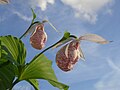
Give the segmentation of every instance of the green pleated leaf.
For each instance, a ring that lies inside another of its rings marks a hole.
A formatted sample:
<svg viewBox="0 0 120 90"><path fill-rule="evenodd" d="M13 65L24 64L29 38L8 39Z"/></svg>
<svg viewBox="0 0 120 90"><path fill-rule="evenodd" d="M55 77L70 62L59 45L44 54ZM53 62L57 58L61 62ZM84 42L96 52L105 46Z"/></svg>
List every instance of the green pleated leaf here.
<svg viewBox="0 0 120 90"><path fill-rule="evenodd" d="M11 60L9 61L13 62L18 65L24 65L25 64L26 50L24 46L24 45L21 40L17 38L10 35L6 36L1 36L0 38L1 42L2 46L1 44L2 48L2 52L3 52L1 56L1 58L5 58L7 60Z"/></svg>
<svg viewBox="0 0 120 90"><path fill-rule="evenodd" d="M39 88L39 84L38 80L34 79L25 80L28 82L36 89L34 90L41 90Z"/></svg>
<svg viewBox="0 0 120 90"><path fill-rule="evenodd" d="M52 85L61 89L67 90L63 88L65 87L69 87L68 86L58 82L54 72L52 68L52 61L48 60L43 54L38 56L37 56L26 66L19 79L20 80L36 79L44 79L49 81Z"/></svg>
<svg viewBox="0 0 120 90"><path fill-rule="evenodd" d="M14 64L13 66L10 62L9 64L2 67L0 67L0 90L5 90L9 89L12 85L12 83L15 77L14 68Z"/></svg>
<svg viewBox="0 0 120 90"><path fill-rule="evenodd" d="M68 90L69 88L70 87L62 83L50 80L48 82L55 87L57 87L61 90Z"/></svg>
<svg viewBox="0 0 120 90"><path fill-rule="evenodd" d="M2 52L1 43L1 38L0 41L0 60L1 58L2 53L1 55Z"/></svg>
<svg viewBox="0 0 120 90"><path fill-rule="evenodd" d="M21 80L30 79L35 79L39 78L46 79L51 79L56 80L54 73L53 75L54 72L51 66L52 64L53 63L44 56L45 55L40 55L40 56L32 60L29 64L29 65L26 66L24 71L22 73L19 79Z"/></svg>
<svg viewBox="0 0 120 90"><path fill-rule="evenodd" d="M1 54L0 63L0 67L1 67L8 64L9 63L11 62L9 61L14 62L13 58L12 60L10 54L6 53L8 52L4 50L6 49L5 46L1 45Z"/></svg>

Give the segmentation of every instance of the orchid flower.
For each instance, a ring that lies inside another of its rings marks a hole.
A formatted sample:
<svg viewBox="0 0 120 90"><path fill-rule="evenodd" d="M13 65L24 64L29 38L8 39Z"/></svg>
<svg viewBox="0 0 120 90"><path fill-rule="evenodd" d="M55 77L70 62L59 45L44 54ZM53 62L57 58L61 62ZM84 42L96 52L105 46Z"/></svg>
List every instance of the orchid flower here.
<svg viewBox="0 0 120 90"><path fill-rule="evenodd" d="M36 16L36 15L33 9L31 7L32 14L33 16L32 21L29 27L23 34L23 35L20 36L20 40L21 39L26 36L30 33L32 33L30 38L30 42L33 48L40 50L43 48L44 48L45 44L45 43L47 40L47 35L45 31L44 30L44 23L48 22L51 27L57 32L59 32L53 25L49 20L43 20L42 22L36 21L35 22Z"/></svg>
<svg viewBox="0 0 120 90"><path fill-rule="evenodd" d="M72 40L71 42L64 46L57 52L56 57L56 61L57 65L61 70L66 71L66 72L71 70L71 68L72 70L74 66L79 59L85 60L84 55L81 48L80 47L80 42L83 40L85 40L101 44L106 44L110 42L110 41L105 40L105 39L98 35L94 34L87 34L82 36L81 36L77 39ZM60 47L60 44L59 45Z"/></svg>
<svg viewBox="0 0 120 90"><path fill-rule="evenodd" d="M30 38L30 42L33 48L34 46L34 48L39 50L43 48L44 48L45 44L47 40L47 35L45 31L44 30L44 24L40 24L36 25L34 32L31 34Z"/></svg>

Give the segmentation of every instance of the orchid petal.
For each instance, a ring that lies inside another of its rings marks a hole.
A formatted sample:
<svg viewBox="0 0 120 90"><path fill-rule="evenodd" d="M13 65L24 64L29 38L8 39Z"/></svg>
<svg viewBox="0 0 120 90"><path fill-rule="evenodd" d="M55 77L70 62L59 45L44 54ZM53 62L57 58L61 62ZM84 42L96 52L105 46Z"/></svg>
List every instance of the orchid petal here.
<svg viewBox="0 0 120 90"><path fill-rule="evenodd" d="M79 40L85 40L98 43L101 44L106 44L110 42L110 41L105 40L104 38L98 35L94 34L87 34L85 35L80 37Z"/></svg>
<svg viewBox="0 0 120 90"><path fill-rule="evenodd" d="M8 4L9 2L9 0L0 0L0 4Z"/></svg>
<svg viewBox="0 0 120 90"><path fill-rule="evenodd" d="M81 48L79 48L78 54L83 61L85 61L85 58Z"/></svg>
<svg viewBox="0 0 120 90"><path fill-rule="evenodd" d="M53 47L51 48L54 49L61 46L70 41L74 39L73 38L69 38L65 40L60 42Z"/></svg>
<svg viewBox="0 0 120 90"><path fill-rule="evenodd" d="M65 50L65 54L68 59L68 54L69 44L67 44Z"/></svg>

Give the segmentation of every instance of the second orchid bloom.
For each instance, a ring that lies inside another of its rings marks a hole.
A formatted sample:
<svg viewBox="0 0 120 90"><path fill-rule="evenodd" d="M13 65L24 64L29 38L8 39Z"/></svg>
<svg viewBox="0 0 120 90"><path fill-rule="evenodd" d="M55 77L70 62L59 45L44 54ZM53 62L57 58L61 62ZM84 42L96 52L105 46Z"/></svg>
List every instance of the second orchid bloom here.
<svg viewBox="0 0 120 90"><path fill-rule="evenodd" d="M72 70L74 66L79 59L83 59L84 61L84 56L80 47L80 42L83 40L85 40L98 43L101 44L106 44L110 42L106 40L100 36L99 36L95 34L87 34L83 36L82 36L78 39L72 40L71 42L64 46L57 52L56 57L56 62L58 67L62 70L66 72Z"/></svg>
<svg viewBox="0 0 120 90"><path fill-rule="evenodd" d="M57 52L56 57L56 62L59 68L63 70L64 71L70 71L73 67L76 62L81 58L83 57L81 52L80 49L80 45L78 40L74 40L68 44L64 46Z"/></svg>

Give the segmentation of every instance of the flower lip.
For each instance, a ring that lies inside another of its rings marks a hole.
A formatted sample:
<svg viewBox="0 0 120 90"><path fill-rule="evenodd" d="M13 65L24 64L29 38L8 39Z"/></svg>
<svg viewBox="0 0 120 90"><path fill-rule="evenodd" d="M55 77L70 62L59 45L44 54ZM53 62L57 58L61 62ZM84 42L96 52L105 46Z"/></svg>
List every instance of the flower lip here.
<svg viewBox="0 0 120 90"><path fill-rule="evenodd" d="M35 30L32 34L31 33L30 42L33 48L40 50L40 49L44 48L45 44L47 40L47 36L44 30L44 24L40 24L36 26Z"/></svg>
<svg viewBox="0 0 120 90"><path fill-rule="evenodd" d="M62 70L66 72L72 70L77 61L79 60L80 56L78 52L79 52L79 50L80 44L78 40L74 40L68 44L64 46L57 52L56 57L56 62L58 67Z"/></svg>
<svg viewBox="0 0 120 90"><path fill-rule="evenodd" d="M84 55L80 47L80 42L83 40L85 40L93 42L100 44L106 44L112 42L110 41L109 41L98 35L94 34L85 34L87 35L80 36L78 40L77 38L73 40L73 41L68 44L64 46L57 52L56 57L56 62L58 67L62 70L67 72L68 71L72 70L74 66L79 59L81 59L85 61Z"/></svg>

